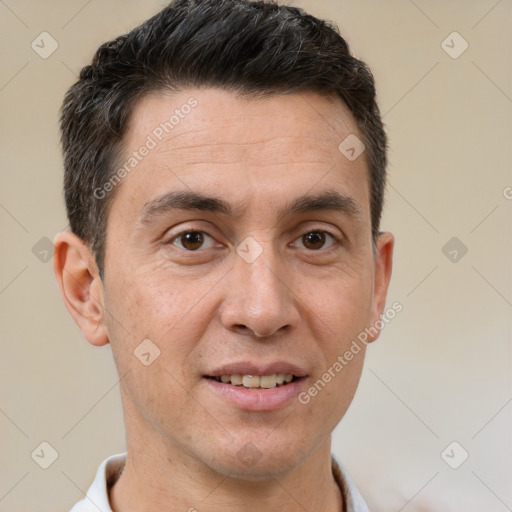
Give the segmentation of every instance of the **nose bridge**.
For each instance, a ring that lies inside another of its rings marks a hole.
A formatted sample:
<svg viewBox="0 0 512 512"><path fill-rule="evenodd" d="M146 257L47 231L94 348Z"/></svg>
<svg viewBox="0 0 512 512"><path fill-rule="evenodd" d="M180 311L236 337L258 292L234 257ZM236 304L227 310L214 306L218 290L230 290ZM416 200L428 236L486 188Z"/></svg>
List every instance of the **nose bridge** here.
<svg viewBox="0 0 512 512"><path fill-rule="evenodd" d="M223 313L223 322L227 328L234 329L239 332L250 333L260 336L267 336L285 330L290 330L296 326L299 316L289 289L284 280L284 276L280 275L281 263L271 241L255 244L255 239L242 242L238 248L225 305Z"/></svg>
<svg viewBox="0 0 512 512"><path fill-rule="evenodd" d="M256 257L254 261L248 262L241 258L236 264L236 273L243 284L246 286L244 296L256 303L260 302L264 303L278 299L283 293L282 287L285 285L279 275L278 262L270 243L262 250L260 255Z"/></svg>

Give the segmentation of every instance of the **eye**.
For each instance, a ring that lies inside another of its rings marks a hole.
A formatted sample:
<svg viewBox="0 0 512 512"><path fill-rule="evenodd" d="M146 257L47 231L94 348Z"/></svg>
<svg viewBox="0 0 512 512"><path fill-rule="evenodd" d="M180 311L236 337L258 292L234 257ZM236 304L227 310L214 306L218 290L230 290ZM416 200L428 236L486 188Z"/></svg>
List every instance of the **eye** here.
<svg viewBox="0 0 512 512"><path fill-rule="evenodd" d="M209 235L204 232L200 231L195 231L184 231L175 236L170 242L174 245L180 248L184 249L188 251L196 251L201 248L206 249L213 247L215 244L215 240Z"/></svg>
<svg viewBox="0 0 512 512"><path fill-rule="evenodd" d="M323 249L328 249L336 244L337 240L333 235L325 231L316 230L305 233L295 241L294 246L297 246L297 241L299 242L299 248L304 248L309 250L316 251ZM325 247L326 243L329 243L328 247ZM302 243L302 247L300 245Z"/></svg>

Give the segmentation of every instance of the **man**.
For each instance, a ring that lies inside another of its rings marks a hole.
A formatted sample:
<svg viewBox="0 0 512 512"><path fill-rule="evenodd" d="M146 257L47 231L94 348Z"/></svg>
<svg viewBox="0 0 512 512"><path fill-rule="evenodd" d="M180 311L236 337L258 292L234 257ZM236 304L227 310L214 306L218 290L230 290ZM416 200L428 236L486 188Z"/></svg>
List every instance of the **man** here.
<svg viewBox="0 0 512 512"><path fill-rule="evenodd" d="M347 45L334 28L296 8L246 0L177 0L138 28L102 46L65 97L62 113L62 136L65 167L65 196L71 230L55 237L55 270L65 304L89 342L97 346L110 343L119 375L126 430L127 453L111 457L102 463L86 498L72 508L73 512L213 511L366 511L366 505L344 468L331 456L331 433L348 409L360 379L366 344L377 338L391 273L393 236L379 231L385 181L386 139L376 103L373 79L367 67L350 55ZM369 332L364 343L354 344L362 332Z"/></svg>

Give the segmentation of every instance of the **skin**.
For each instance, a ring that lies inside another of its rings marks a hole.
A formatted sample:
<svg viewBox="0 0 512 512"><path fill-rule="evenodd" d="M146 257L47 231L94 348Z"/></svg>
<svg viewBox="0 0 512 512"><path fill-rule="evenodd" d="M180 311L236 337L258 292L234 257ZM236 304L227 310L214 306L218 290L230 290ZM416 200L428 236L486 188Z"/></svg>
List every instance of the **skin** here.
<svg viewBox="0 0 512 512"><path fill-rule="evenodd" d="M306 406L296 400L276 410L254 412L239 409L212 392L202 376L221 365L238 361L289 361L306 369L305 391L349 348L360 332L377 321L384 310L392 263L393 235L383 232L372 250L368 170L364 154L350 162L337 148L349 134L359 134L353 118L343 102L310 93L279 95L264 99L243 99L230 92L211 89L195 89L174 93L155 93L140 100L133 111L125 140L126 157L142 146L155 127L193 96L199 103L119 184L108 218L104 281L100 280L94 258L87 245L70 232L60 233L55 240L55 270L66 306L90 343L99 346L110 343L121 380L120 388L125 419L128 455L125 468L110 496L114 512L179 510L218 511L291 511L300 510L332 512L342 510L342 498L331 472L331 433L352 402L362 370L365 347ZM192 191L224 199L232 205L235 215L197 210L168 210L146 223L139 219L148 202L169 191ZM360 214L326 210L282 214L281 210L298 196L334 190L352 199ZM147 367L132 354L145 338L152 340L162 353ZM237 245L251 235L264 251L250 264L236 253ZM205 245L194 251L177 234L184 230L205 232ZM236 454L249 442L261 458L247 465ZM320 230L332 233L312 248L303 235Z"/></svg>

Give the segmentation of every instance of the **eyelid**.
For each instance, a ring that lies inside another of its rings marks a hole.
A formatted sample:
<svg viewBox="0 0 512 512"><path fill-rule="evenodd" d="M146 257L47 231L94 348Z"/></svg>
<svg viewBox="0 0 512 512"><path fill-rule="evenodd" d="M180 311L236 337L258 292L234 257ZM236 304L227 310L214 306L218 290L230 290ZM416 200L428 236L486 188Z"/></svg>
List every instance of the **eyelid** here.
<svg viewBox="0 0 512 512"><path fill-rule="evenodd" d="M299 235L295 237L292 243L294 243L306 234L313 232L319 232L330 236L333 240L333 244L326 249L322 249L314 250L305 248L302 250L306 250L309 252L318 252L318 253L326 251L332 248L343 244L345 239L343 235L337 235L324 228L316 227L304 227L303 225ZM176 246L174 242L180 238L183 234L193 232L198 232L211 238L215 242L214 246L224 245L216 239L216 238L203 228L190 227L182 229L178 232L167 238L166 239L165 244ZM188 252L199 252L206 249L201 248L193 251L177 246L179 248ZM208 249L213 247L209 247Z"/></svg>
<svg viewBox="0 0 512 512"><path fill-rule="evenodd" d="M211 248L220 243L211 235L207 232L203 230L199 229L184 229L179 232L173 235L166 243L177 247L185 251L193 253L194 252L200 252ZM196 233L200 233L204 236L209 237L213 242L212 246L204 248L202 247L198 249L194 250L189 250L184 247L180 247L175 244L176 240L180 240L181 236L187 233Z"/></svg>
<svg viewBox="0 0 512 512"><path fill-rule="evenodd" d="M160 240L163 240L166 245L182 234L190 232L199 232L207 235L215 239L216 237L210 233L219 232L215 225L215 224L209 221L201 219L195 220L187 220L179 222L167 228L160 236Z"/></svg>
<svg viewBox="0 0 512 512"><path fill-rule="evenodd" d="M316 253L325 252L339 245L341 245L343 240L338 236L335 235L329 231L324 229L319 229L311 228L313 229L308 229L302 233L302 234L295 238L293 243L302 238L306 234L314 232L322 233L328 235L333 238L333 243L330 247L326 248L322 248L317 250L304 248L302 249L312 253Z"/></svg>

